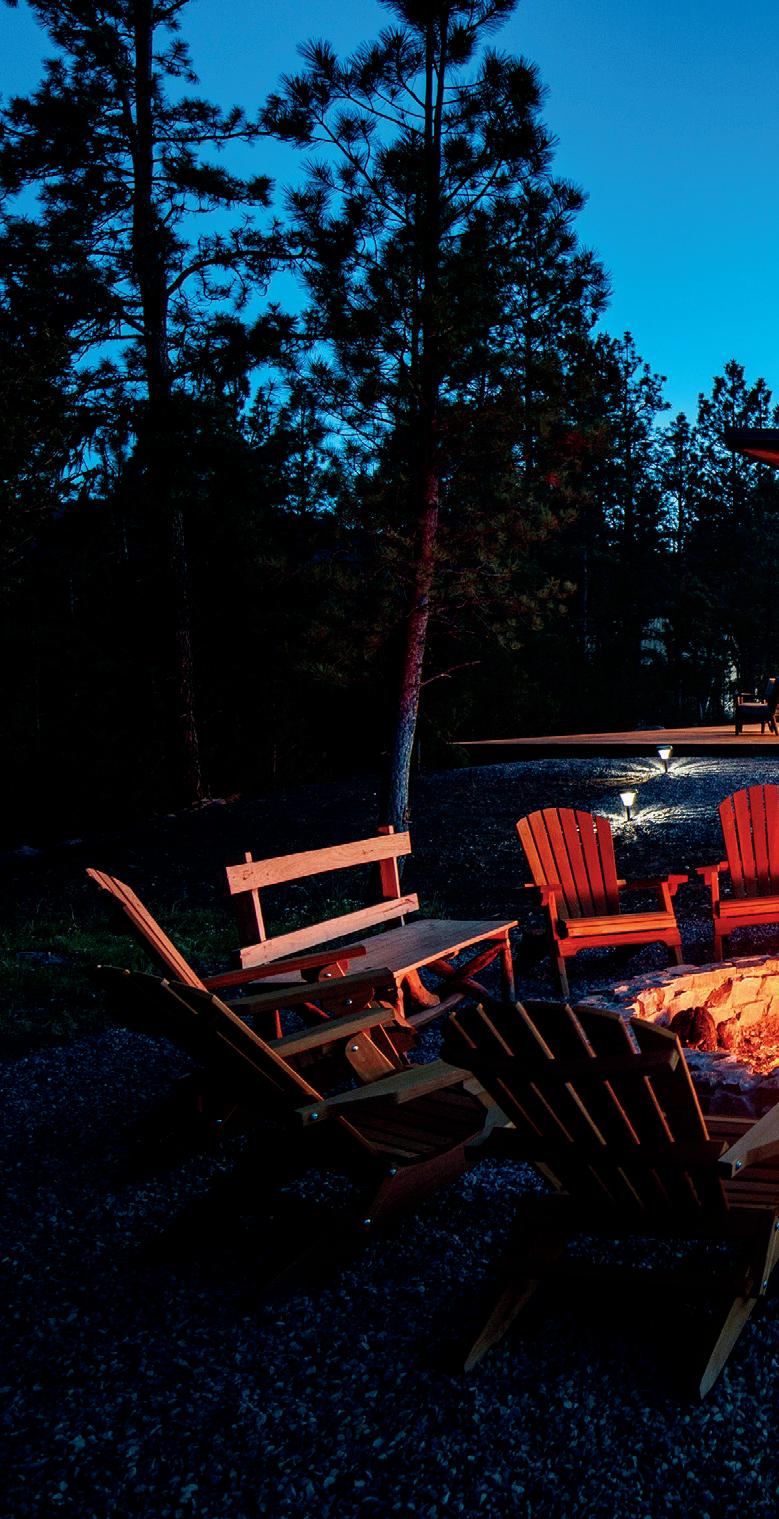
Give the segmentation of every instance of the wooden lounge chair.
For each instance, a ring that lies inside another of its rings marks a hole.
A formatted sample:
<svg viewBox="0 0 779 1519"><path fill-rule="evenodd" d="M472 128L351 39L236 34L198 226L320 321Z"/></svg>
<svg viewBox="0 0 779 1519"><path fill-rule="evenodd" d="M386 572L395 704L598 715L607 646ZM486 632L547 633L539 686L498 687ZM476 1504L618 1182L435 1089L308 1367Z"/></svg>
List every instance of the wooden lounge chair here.
<svg viewBox="0 0 779 1519"><path fill-rule="evenodd" d="M727 797L720 805L719 811L727 859L713 865L697 867L697 872L710 889L714 937L714 959L722 959L724 942L735 928L779 921L779 786L769 784L740 790ZM720 896L720 873L729 871L732 895L725 897Z"/></svg>
<svg viewBox="0 0 779 1519"><path fill-rule="evenodd" d="M688 880L685 874L629 882L618 879L611 828L607 819L580 810L547 808L522 818L515 825L532 873L534 887L541 891L541 905L547 909L552 948L563 994L569 995L565 961L585 948L635 945L661 941L672 951L677 964L682 962L680 934L671 900L678 886ZM658 910L623 913L620 900L620 889L653 891L658 899Z"/></svg>
<svg viewBox="0 0 779 1519"><path fill-rule="evenodd" d="M725 1291L727 1305L693 1379L701 1397L711 1388L757 1301L765 1294L779 1249L779 1105L760 1120L703 1117L677 1037L635 1017L626 1024L619 1015L556 1003L466 1008L452 1015L445 1042L446 1057L470 1068L515 1126L494 1132L486 1151L533 1162L553 1190L548 1196L531 1196L520 1204L509 1257L495 1302L466 1360L469 1368L503 1335L543 1280L573 1275L593 1276L595 1269L586 1259L566 1259L566 1246L576 1235L732 1242L736 1260L719 1256L685 1281L684 1272L669 1273L675 1290L690 1285L694 1298ZM665 1281L651 1264L638 1276Z"/></svg>
<svg viewBox="0 0 779 1519"><path fill-rule="evenodd" d="M324 1097L291 1062L291 1057L339 1038L392 1024L394 1010L378 1006L339 1021L266 1042L234 1010L203 989L107 966L98 971L108 990L112 1012L129 1028L171 1039L201 1064L208 1063L225 1094L264 1130L272 1118L284 1126L269 1128L261 1162L250 1159L247 1184L255 1196L264 1178L273 1190L309 1166L337 1168L364 1185L351 1211L335 1219L322 1236L312 1237L281 1275L296 1275L304 1265L322 1265L348 1251L366 1235L459 1174L473 1159L464 1147L504 1119L473 1078L439 1060L394 1073L390 1077L334 1096ZM246 1200L238 1188L232 1190L240 1204Z"/></svg>
<svg viewBox="0 0 779 1519"><path fill-rule="evenodd" d="M736 696L735 711L735 735L740 735L745 723L761 723L761 735L765 734L766 724L774 735L778 734L775 714L779 699L779 677L771 677L767 683L762 701L747 693Z"/></svg>
<svg viewBox="0 0 779 1519"><path fill-rule="evenodd" d="M517 921L424 919L406 924L405 915L418 910L418 896L402 892L397 861L411 852L410 836L385 827L376 836L336 846L256 861L248 852L243 863L227 868L228 889L234 900L239 933L241 962L244 967L266 966L274 973L283 957L321 948L345 936L392 924L367 939L362 967L388 966L395 980L397 1007L415 1028L457 1005L466 995L487 995L474 978L497 957L501 959L503 996L514 996L513 968L509 936ZM265 888L366 864L376 866L380 889L379 900L363 908L303 927L268 936L259 895ZM422 967L434 973L447 996L424 986L419 974ZM475 951L465 965L454 966L451 962L465 950Z"/></svg>
<svg viewBox="0 0 779 1519"><path fill-rule="evenodd" d="M205 990L236 991L273 975L275 1001L270 997L252 999L242 995L239 1004L245 1014L250 1013L275 1037L281 1037L281 1009L294 1008L306 1021L316 1022L366 1007L380 993L394 1001L394 978L389 978L381 966L364 967L365 949L358 943L336 952L314 952L281 959L270 969L260 965L200 978L128 884L91 867L86 873L107 896L122 928L128 931L165 975L182 984ZM347 1061L361 1079L370 1081L406 1065L405 1052L414 1041L413 1029L402 1027L402 1015L392 1026L391 1032L381 1026L341 1041ZM350 961L357 960L360 968L349 975L348 968Z"/></svg>

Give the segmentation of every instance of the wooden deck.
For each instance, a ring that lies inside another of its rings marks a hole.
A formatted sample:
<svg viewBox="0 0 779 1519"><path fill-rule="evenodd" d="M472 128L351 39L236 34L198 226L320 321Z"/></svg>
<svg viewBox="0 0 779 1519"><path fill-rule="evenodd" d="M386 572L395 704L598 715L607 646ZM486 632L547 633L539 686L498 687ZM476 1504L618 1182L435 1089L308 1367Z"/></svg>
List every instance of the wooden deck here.
<svg viewBox="0 0 779 1519"><path fill-rule="evenodd" d="M638 755L656 755L660 746L672 746L674 757L693 756L754 756L773 754L779 762L779 738L768 732L761 737L758 725L736 737L732 724L707 727L641 729L632 731L507 738L460 740L458 746L467 749L475 763L504 763L542 758Z"/></svg>

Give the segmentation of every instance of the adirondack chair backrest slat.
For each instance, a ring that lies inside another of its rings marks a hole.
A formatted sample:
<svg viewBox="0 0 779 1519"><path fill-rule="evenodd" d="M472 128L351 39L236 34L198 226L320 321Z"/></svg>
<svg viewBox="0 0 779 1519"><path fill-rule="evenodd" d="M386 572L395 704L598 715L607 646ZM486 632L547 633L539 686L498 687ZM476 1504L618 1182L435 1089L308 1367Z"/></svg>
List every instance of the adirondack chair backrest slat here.
<svg viewBox="0 0 779 1519"><path fill-rule="evenodd" d="M164 972L183 984L205 990L204 983L178 950L130 887L118 879L98 870L89 867L86 873L102 889L108 893L116 907L121 910L133 936L149 954L154 961Z"/></svg>
<svg viewBox="0 0 779 1519"><path fill-rule="evenodd" d="M609 1147L617 1146L621 1152L639 1144L639 1139L626 1107L611 1082L597 1085L588 1082L581 1092L573 1079L571 1089L574 1100L582 1105L603 1138L604 1148L599 1161L594 1161L594 1172L598 1176L600 1188L615 1202L622 1201L634 1206L644 1203L657 1207L659 1200L655 1186L644 1187L642 1196L624 1163L616 1168L609 1160ZM586 1071L586 1060L593 1055L608 1053L630 1054L632 1047L625 1028L617 1031L625 1036L616 1049L607 1051L598 1047L597 1026L594 1030L594 1043L582 1021L569 1007L554 1003L533 1003L527 1009L529 1016L546 1041L556 1060L569 1064L582 1062ZM623 1079L623 1096L626 1086L636 1085Z"/></svg>
<svg viewBox="0 0 779 1519"><path fill-rule="evenodd" d="M132 1022L136 1006L158 1033L164 1033L199 1061L225 1068L242 1094L255 1096L259 1106L281 1114L290 1114L297 1108L321 1101L321 1094L242 1019L218 997L204 989L176 983L141 973L101 966L101 972L117 1000L128 1006ZM371 1150L372 1146L354 1126L340 1115L335 1121L361 1148Z"/></svg>
<svg viewBox="0 0 779 1519"><path fill-rule="evenodd" d="M718 1216L728 1208L715 1163L721 1146L711 1142L677 1038L669 1033L632 1018L629 1028L617 1015L556 1003L532 1003L525 1007L469 1008L452 1015L447 1057L471 1068L517 1125L518 1137L541 1166L543 1173L582 1201L652 1218ZM598 1060L608 1062L603 1074L598 1068Z"/></svg>
<svg viewBox="0 0 779 1519"><path fill-rule="evenodd" d="M256 861L248 852L243 863L227 867L227 884L234 901L241 945L240 955L242 967L252 967L269 964L282 955L295 954L398 919L417 909L419 904L416 894L401 894L397 858L410 854L411 846L408 832L396 833L390 828L379 831L378 835L344 844ZM259 895L261 890L288 882L366 864L378 865L381 899L360 909L284 933L268 936Z"/></svg>
<svg viewBox="0 0 779 1519"><path fill-rule="evenodd" d="M674 1141L681 1145L693 1146L707 1140L709 1133L685 1059L681 1059L673 1069L660 1070L654 1075L652 1083L657 1099L661 1104ZM682 1172L686 1188L691 1186L701 1206L709 1213L722 1207L723 1196L721 1180L712 1167L703 1166ZM632 1027L641 1052L652 1053L669 1040L669 1031L660 1029L640 1019L632 1019Z"/></svg>
<svg viewBox="0 0 779 1519"><path fill-rule="evenodd" d="M535 885L558 884L562 890L564 914L570 917L586 917L619 913L619 892L612 834L608 819L581 810L545 808L517 821L517 831L527 857Z"/></svg>
<svg viewBox="0 0 779 1519"><path fill-rule="evenodd" d="M719 811L733 894L738 897L765 896L779 894L779 785L770 784L737 791L721 802Z"/></svg>

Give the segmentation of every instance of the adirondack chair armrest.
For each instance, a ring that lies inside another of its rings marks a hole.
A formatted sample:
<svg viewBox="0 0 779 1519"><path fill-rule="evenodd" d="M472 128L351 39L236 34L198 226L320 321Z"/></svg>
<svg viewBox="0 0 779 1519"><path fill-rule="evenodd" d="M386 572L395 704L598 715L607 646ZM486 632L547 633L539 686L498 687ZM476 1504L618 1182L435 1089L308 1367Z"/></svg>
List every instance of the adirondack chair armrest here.
<svg viewBox="0 0 779 1519"><path fill-rule="evenodd" d="M360 1033L367 1032L374 1028L387 1026L398 1022L395 1009L375 1006L357 1013L326 1020L312 1028L268 1041L268 1045L276 1053L286 1057L308 1051L323 1048L335 1042L345 1041Z"/></svg>
<svg viewBox="0 0 779 1519"><path fill-rule="evenodd" d="M326 1007L329 1001L369 1001L384 997L392 1003L391 1016L396 1017L397 992L393 974L385 968L350 973L345 976L313 982L295 982L252 996L242 997L235 1004L236 1010L245 1013L293 1007L301 1003L317 1003Z"/></svg>
<svg viewBox="0 0 779 1519"><path fill-rule="evenodd" d="M763 1163L779 1156L779 1103L772 1108L725 1151L718 1162L719 1169L729 1178L734 1178L750 1165Z"/></svg>
<svg viewBox="0 0 779 1519"><path fill-rule="evenodd" d="M687 874L672 874L665 877L645 878L618 883L628 890L650 890L662 892L667 888L670 896L674 896L679 886L688 882L689 878Z"/></svg>
<svg viewBox="0 0 779 1519"><path fill-rule="evenodd" d="M720 895L720 888L719 877L721 872L728 869L728 861L721 861L715 864L695 867L696 874L701 878L710 891L713 905L719 901Z"/></svg>
<svg viewBox="0 0 779 1519"><path fill-rule="evenodd" d="M399 1105L454 1085L460 1085L471 1080L470 1073L441 1059L423 1065L402 1070L362 1087L324 1098L320 1101L297 1109L297 1117L304 1126L351 1112L356 1118L360 1111L365 1109L366 1103L389 1100Z"/></svg>
<svg viewBox="0 0 779 1519"><path fill-rule="evenodd" d="M539 897L541 906L547 906L553 903L558 896L562 896L562 887L558 882L548 883L525 882L524 887L525 891L537 893Z"/></svg>
<svg viewBox="0 0 779 1519"><path fill-rule="evenodd" d="M557 882L540 884L532 883L525 883L525 889L538 893L538 905L542 908L547 909L550 915L553 931L557 937L563 931L561 910L564 902L562 886Z"/></svg>
<svg viewBox="0 0 779 1519"><path fill-rule="evenodd" d="M296 973L305 970L316 969L342 961L348 961L365 955L367 951L365 944L351 944L342 949L324 951L283 959L264 965L237 969L204 978L204 984L208 990L232 989L257 980L273 976Z"/></svg>

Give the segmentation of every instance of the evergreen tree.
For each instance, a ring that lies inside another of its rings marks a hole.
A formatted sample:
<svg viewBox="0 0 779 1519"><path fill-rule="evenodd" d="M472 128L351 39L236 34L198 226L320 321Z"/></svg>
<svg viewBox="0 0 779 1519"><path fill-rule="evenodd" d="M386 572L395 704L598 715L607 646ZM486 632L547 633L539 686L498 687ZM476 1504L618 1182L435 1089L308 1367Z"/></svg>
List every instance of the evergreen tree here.
<svg viewBox="0 0 779 1519"><path fill-rule="evenodd" d="M517 0L382 0L397 22L342 64L324 42L304 47L305 72L284 81L283 91L268 102L265 125L286 140L323 151L310 167L307 185L290 194L290 211L311 298L308 333L329 346L319 369L357 446L365 440L377 450L393 432L403 459L397 478L394 531L412 544L405 579L406 614L401 643L399 689L386 800L386 819L401 827L407 818L409 774L438 561L446 448L441 416L458 354L457 335L449 320L449 279L475 221L528 176L542 172L549 158L549 139L539 121L540 89L535 70L523 61L498 55L486 46L491 33L512 11ZM485 270L473 264L471 286L475 294Z"/></svg>
<svg viewBox="0 0 779 1519"><path fill-rule="evenodd" d="M728 449L723 438L727 427L776 427L779 414L764 379L748 384L743 367L731 360L714 380L710 394L699 396L698 416L686 442L683 483L685 505L682 561L672 587L671 618L675 660L688 701L702 717L721 716L725 702L736 688L760 686L773 670L778 632L773 590L779 565L779 484L771 467L759 465ZM667 444L679 459L680 433L678 427Z"/></svg>
<svg viewBox="0 0 779 1519"><path fill-rule="evenodd" d="M238 109L224 111L183 90L197 82L178 23L188 0L116 0L97 9L90 0L30 0L32 11L58 51L46 62L43 82L29 98L12 100L0 119L0 184L7 198L31 190L39 196L35 223L49 241L72 254L63 278L100 294L101 321L93 328L92 390L105 404L115 393L137 395L133 473L138 509L163 522L176 651L175 702L184 761L186 794L197 800L203 793L195 709L185 505L176 484L174 462L186 446L176 402L184 378L181 365L187 338L202 308L245 297L248 273L256 283L268 272L267 242L246 223L245 210L267 204L268 181L235 177L213 156L229 142L253 139L255 130ZM29 216L7 214L8 234L20 238L31 224ZM213 225L215 211L233 216L228 231ZM199 235L191 230L198 216L204 223Z"/></svg>

